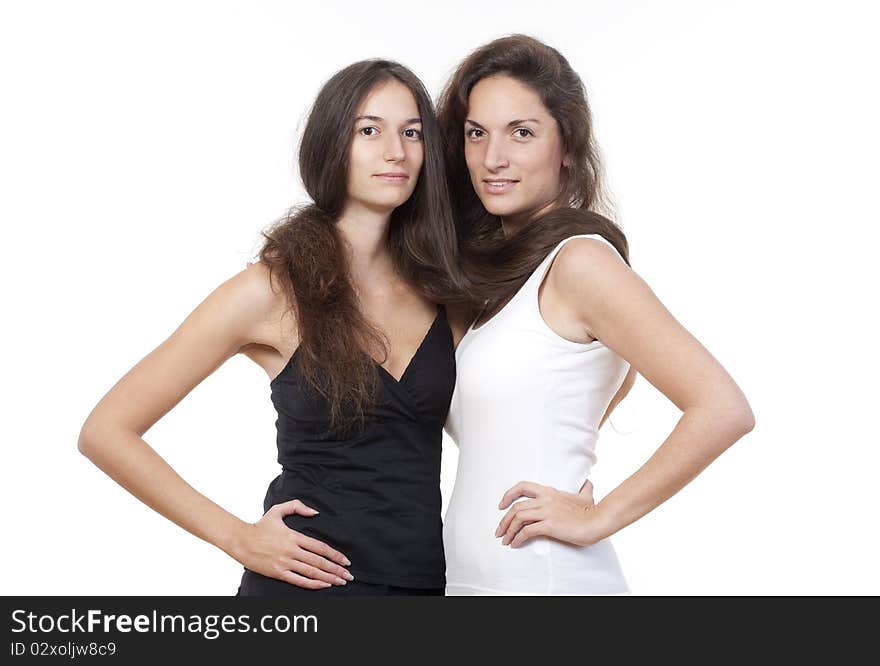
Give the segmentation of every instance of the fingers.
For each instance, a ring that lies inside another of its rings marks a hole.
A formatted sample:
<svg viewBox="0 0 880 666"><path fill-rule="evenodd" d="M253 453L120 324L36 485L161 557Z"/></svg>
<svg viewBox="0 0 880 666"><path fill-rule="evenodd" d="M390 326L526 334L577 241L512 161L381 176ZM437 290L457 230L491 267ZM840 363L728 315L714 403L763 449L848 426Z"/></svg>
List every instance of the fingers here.
<svg viewBox="0 0 880 666"><path fill-rule="evenodd" d="M539 484L526 481L521 481L504 494L499 505L499 509L504 509L517 498L524 496L536 498L543 487Z"/></svg>
<svg viewBox="0 0 880 666"><path fill-rule="evenodd" d="M519 511L527 509L533 509L539 506L538 501L530 499L516 502L505 515L502 519L495 533L496 538L502 536L508 529L511 522Z"/></svg>
<svg viewBox="0 0 880 666"><path fill-rule="evenodd" d="M534 523L540 520L544 517L543 512L539 509L526 510L518 511L511 522L509 527L504 534L502 541L502 545L506 545L511 543L522 529L528 524Z"/></svg>
<svg viewBox="0 0 880 666"><path fill-rule="evenodd" d="M344 568L323 557L300 548L295 558L305 563L330 574L337 578L342 578L349 581L354 579L352 575Z"/></svg>
<svg viewBox="0 0 880 666"><path fill-rule="evenodd" d="M291 514L297 514L307 516L313 516L318 514L319 512L313 508L306 505L299 499L295 499L275 505L269 510L275 510L282 517Z"/></svg>
<svg viewBox="0 0 880 666"><path fill-rule="evenodd" d="M293 500L294 502L298 502L299 504L297 508L297 512L306 512L299 515L317 515L319 512L312 507L307 505L300 500Z"/></svg>
<svg viewBox="0 0 880 666"><path fill-rule="evenodd" d="M582 486L578 493L579 497L587 501L589 505L594 505L595 503L593 495L593 485L589 479L587 479Z"/></svg>
<svg viewBox="0 0 880 666"><path fill-rule="evenodd" d="M309 556L311 564L348 580L352 580L350 573L341 567L351 565L350 561L345 555L319 540L305 535L292 529L293 536L293 546ZM314 516L320 513L297 498L289 501L273 505L269 511L274 511L279 518L291 514L297 514L307 516Z"/></svg>
<svg viewBox="0 0 880 666"><path fill-rule="evenodd" d="M510 547L517 547L529 539L538 536L546 534L546 521L540 521L529 524L522 528L510 543Z"/></svg>
<svg viewBox="0 0 880 666"><path fill-rule="evenodd" d="M347 581L342 577L326 572L299 559L293 558L288 560L287 565L289 570L306 578L311 580L327 582L328 584L345 585Z"/></svg>
<svg viewBox="0 0 880 666"><path fill-rule="evenodd" d="M311 589L324 589L331 586L332 584L328 582L317 580L312 580L287 570L278 575L279 579L302 588Z"/></svg>
<svg viewBox="0 0 880 666"><path fill-rule="evenodd" d="M351 563L346 556L319 540L298 533L297 544L300 548L311 552L333 561L341 565L349 566Z"/></svg>

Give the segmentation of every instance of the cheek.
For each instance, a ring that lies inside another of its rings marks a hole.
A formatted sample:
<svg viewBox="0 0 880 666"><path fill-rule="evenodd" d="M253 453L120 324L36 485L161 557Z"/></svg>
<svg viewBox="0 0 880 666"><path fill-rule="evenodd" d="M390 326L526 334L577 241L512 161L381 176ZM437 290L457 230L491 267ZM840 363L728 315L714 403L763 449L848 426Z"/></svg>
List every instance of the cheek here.
<svg viewBox="0 0 880 666"><path fill-rule="evenodd" d="M365 153L367 152L364 147L354 144L349 154L349 175L348 179L350 183L362 179L364 169L367 161Z"/></svg>
<svg viewBox="0 0 880 666"><path fill-rule="evenodd" d="M407 150L407 161L410 165L409 169L411 174L408 191L411 195L423 174L424 164L424 146L420 143L414 144L412 148Z"/></svg>
<svg viewBox="0 0 880 666"><path fill-rule="evenodd" d="M475 173L477 169L482 162L482 152L476 144L466 143L464 153L467 167L472 177L475 177Z"/></svg>
<svg viewBox="0 0 880 666"><path fill-rule="evenodd" d="M412 147L408 150L407 159L417 172L423 167L424 161L424 147L422 143L418 142L411 143Z"/></svg>
<svg viewBox="0 0 880 666"><path fill-rule="evenodd" d="M552 145L545 149L531 154L527 159L527 167L532 176L533 183L542 191L548 192L557 190L560 183L561 155Z"/></svg>
<svg viewBox="0 0 880 666"><path fill-rule="evenodd" d="M365 164L354 161L349 164L348 178L346 187L348 195L357 199L370 199L375 196L375 192L376 184L372 177L372 173Z"/></svg>

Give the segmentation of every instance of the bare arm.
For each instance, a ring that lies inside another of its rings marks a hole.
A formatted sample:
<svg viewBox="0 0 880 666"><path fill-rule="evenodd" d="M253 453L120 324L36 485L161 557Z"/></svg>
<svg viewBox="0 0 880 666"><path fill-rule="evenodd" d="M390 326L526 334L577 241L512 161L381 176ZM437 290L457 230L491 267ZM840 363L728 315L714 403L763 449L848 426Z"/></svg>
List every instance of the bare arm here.
<svg viewBox="0 0 880 666"><path fill-rule="evenodd" d="M498 531L510 535L520 531L509 541L515 546L537 534L548 534L573 543L593 543L616 532L650 512L681 489L730 446L754 428L754 416L744 394L718 361L669 313L650 288L610 247L594 239L573 239L559 253L547 279L547 288L556 290L561 300L567 303L585 336L592 334L618 354L684 412L673 431L646 463L587 512L582 500L576 496L528 482L519 483L502 498L502 507L524 494L539 496L549 519L524 526L515 516L516 504L504 518Z"/></svg>
<svg viewBox="0 0 880 666"><path fill-rule="evenodd" d="M605 518L605 536L612 534L651 511L681 489L730 446L754 428L754 416L745 397L735 382L716 359L666 309L646 283L603 243L588 239L576 239L561 250L558 258L560 263L554 287L560 289L570 303L575 304L581 324L614 350L682 410L683 414L673 431L646 463L595 506Z"/></svg>
<svg viewBox="0 0 880 666"><path fill-rule="evenodd" d="M206 298L167 339L130 370L100 401L87 418L80 432L78 447L81 452L118 483L150 507L194 535L216 546L239 561L251 558L246 565L267 559L275 539L286 539L290 535L278 529L279 515L273 530L261 529L236 517L194 489L143 439L143 435L197 385L246 345L253 343L267 344L266 324L278 315L279 300L269 285L267 268L258 263L223 283ZM345 557L328 548L322 554L341 562ZM311 515L298 505L288 509ZM263 551L262 557L252 552L246 557L244 551ZM280 578L281 570L266 574Z"/></svg>

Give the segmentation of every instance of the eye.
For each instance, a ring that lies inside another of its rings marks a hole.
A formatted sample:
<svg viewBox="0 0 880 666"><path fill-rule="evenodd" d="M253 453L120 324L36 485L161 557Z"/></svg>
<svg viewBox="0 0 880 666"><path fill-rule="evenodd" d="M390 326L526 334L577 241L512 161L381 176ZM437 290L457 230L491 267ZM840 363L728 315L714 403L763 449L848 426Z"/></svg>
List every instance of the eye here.
<svg viewBox="0 0 880 666"><path fill-rule="evenodd" d="M475 127L466 130L466 137L473 139L477 139L483 136L484 132L480 129Z"/></svg>
<svg viewBox="0 0 880 666"><path fill-rule="evenodd" d="M529 129L525 127L519 127L514 130L515 137L520 138L527 138L530 136L534 136L534 133Z"/></svg>
<svg viewBox="0 0 880 666"><path fill-rule="evenodd" d="M359 129L358 132L366 136L372 136L377 135L379 131L377 127L371 126L367 126Z"/></svg>
<svg viewBox="0 0 880 666"><path fill-rule="evenodd" d="M413 128L408 128L403 131L404 136L410 139L418 140L422 138L422 133L420 130Z"/></svg>

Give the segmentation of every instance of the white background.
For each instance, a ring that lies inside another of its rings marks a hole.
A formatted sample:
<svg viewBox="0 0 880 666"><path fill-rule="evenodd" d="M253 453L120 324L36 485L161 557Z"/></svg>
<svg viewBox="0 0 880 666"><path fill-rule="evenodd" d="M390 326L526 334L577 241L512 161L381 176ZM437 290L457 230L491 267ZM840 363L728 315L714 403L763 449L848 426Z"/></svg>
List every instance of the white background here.
<svg viewBox="0 0 880 666"><path fill-rule="evenodd" d="M0 594L236 594L242 565L142 505L77 451L78 430L94 404L130 367L166 338L211 290L244 267L260 243L259 231L304 196L294 166L298 134L319 86L339 68L366 57L391 57L413 68L435 95L455 65L473 48L503 34L525 31L559 48L586 82L619 219L630 241L633 266L677 318L725 365L752 403L758 426L667 503L612 537L634 594L879 594L877 336L878 149L877 16L870 2L463 2L153 2L4 2L0 11L0 218L2 225L3 350L0 488L3 516ZM264 371L238 356L215 372L144 436L195 488L246 521L258 520L267 484L277 473L273 408ZM598 500L639 467L667 437L680 413L642 377L601 434L593 477ZM456 448L447 438L444 448L444 509L455 478Z"/></svg>

